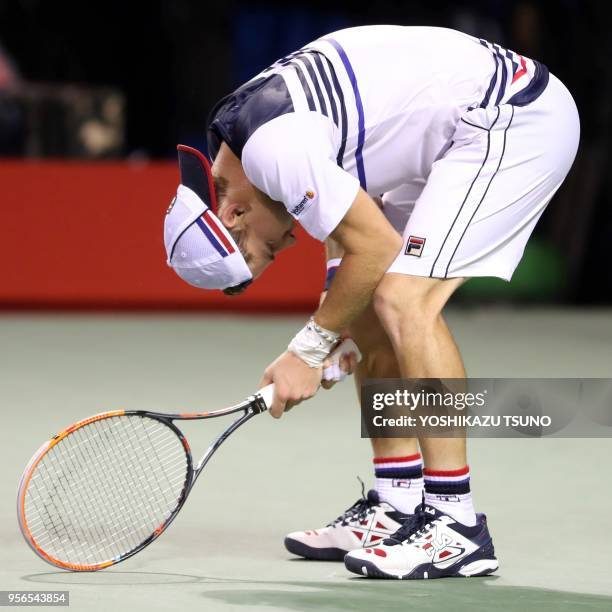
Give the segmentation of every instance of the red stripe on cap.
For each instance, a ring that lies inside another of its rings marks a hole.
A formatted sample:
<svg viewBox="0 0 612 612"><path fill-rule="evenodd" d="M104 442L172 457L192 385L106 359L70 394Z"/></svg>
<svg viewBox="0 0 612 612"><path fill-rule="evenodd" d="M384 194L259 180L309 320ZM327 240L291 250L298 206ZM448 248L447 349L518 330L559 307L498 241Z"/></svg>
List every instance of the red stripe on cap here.
<svg viewBox="0 0 612 612"><path fill-rule="evenodd" d="M425 468L422 473L426 476L446 476L450 477L455 476L461 476L469 474L469 466L466 465L465 467L459 469L453 470L434 470Z"/></svg>
<svg viewBox="0 0 612 612"><path fill-rule="evenodd" d="M419 238L411 237L409 238L409 242L413 243L422 244L424 243L424 240Z"/></svg>
<svg viewBox="0 0 612 612"><path fill-rule="evenodd" d="M420 460L421 456L420 452L412 455L407 456L395 457L375 457L373 460L374 464L380 464L402 462L406 462Z"/></svg>
<svg viewBox="0 0 612 612"><path fill-rule="evenodd" d="M235 250L233 246L224 233L219 227L216 218L207 210L202 216L202 217L209 227L226 248L231 255Z"/></svg>

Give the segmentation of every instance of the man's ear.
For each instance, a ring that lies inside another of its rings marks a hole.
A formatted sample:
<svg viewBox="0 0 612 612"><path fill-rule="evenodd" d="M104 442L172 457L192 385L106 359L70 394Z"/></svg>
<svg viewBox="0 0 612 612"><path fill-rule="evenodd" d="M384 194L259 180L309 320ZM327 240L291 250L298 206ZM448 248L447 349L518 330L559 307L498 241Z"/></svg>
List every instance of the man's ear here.
<svg viewBox="0 0 612 612"><path fill-rule="evenodd" d="M218 214L219 217L224 226L229 229L240 229L243 223L244 215L247 211L246 207L230 201L225 200L219 209Z"/></svg>

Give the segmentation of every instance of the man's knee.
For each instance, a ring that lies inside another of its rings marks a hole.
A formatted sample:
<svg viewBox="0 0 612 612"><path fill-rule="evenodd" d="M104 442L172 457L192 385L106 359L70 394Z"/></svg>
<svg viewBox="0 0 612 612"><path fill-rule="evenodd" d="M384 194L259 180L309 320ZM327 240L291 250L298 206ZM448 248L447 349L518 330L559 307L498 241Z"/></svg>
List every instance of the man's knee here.
<svg viewBox="0 0 612 612"><path fill-rule="evenodd" d="M424 332L434 327L445 305L452 294L462 283L464 279L435 279L394 274L390 274L384 277L376 291L373 301L375 312L383 324L387 332L392 338L397 339L398 334Z"/></svg>

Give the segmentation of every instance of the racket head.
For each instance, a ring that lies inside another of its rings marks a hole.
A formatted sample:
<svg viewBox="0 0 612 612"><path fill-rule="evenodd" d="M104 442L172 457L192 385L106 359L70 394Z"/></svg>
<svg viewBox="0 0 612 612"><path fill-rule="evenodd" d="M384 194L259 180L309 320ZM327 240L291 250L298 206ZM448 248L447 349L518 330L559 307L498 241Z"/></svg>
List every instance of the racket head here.
<svg viewBox="0 0 612 612"><path fill-rule="evenodd" d="M42 445L27 465L18 487L17 510L20 529L27 543L38 556L54 566L71 571L96 571L118 563L137 553L157 538L167 528L184 503L193 482L192 456L186 438L170 419L142 411L113 411L99 414L75 423Z"/></svg>

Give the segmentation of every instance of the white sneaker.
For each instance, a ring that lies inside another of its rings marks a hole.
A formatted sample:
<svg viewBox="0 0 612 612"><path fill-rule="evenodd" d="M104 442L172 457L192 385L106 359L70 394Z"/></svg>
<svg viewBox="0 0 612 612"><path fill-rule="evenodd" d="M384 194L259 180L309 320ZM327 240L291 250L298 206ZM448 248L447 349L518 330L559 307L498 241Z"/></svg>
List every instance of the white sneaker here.
<svg viewBox="0 0 612 612"><path fill-rule="evenodd" d="M434 508L423 503L396 533L376 545L348 553L344 559L346 568L351 572L372 578L411 579L426 579L461 576L467 577L488 575L498 569L498 562L495 556L492 540L488 530L485 515L477 514L477 524L473 527L464 525Z"/></svg>
<svg viewBox="0 0 612 612"><path fill-rule="evenodd" d="M309 559L318 560L343 560L347 552L376 544L397 531L408 516L399 512L392 506L385 502L381 502L375 490L370 490L366 496L360 499L341 515L324 528L289 533L284 542L288 551L296 555Z"/></svg>

